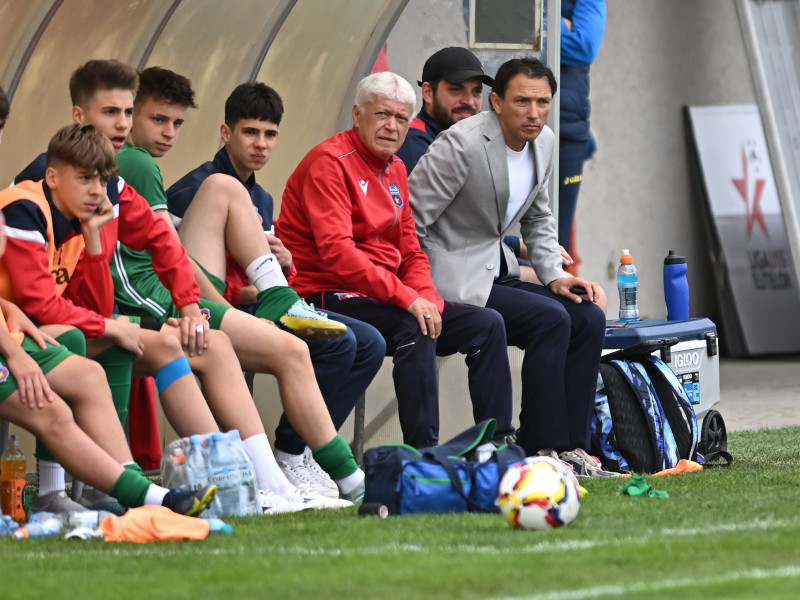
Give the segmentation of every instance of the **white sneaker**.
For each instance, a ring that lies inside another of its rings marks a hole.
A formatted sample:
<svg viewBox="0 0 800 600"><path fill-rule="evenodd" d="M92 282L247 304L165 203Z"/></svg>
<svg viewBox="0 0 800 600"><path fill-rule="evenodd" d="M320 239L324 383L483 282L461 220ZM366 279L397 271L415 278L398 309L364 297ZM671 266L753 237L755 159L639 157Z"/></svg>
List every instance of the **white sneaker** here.
<svg viewBox="0 0 800 600"><path fill-rule="evenodd" d="M337 485L313 458L310 448L306 447L305 451L299 455L290 454L277 449L274 450L274 456L285 476L294 486L312 491L318 495L335 499L340 497Z"/></svg>
<svg viewBox="0 0 800 600"><path fill-rule="evenodd" d="M347 508L354 506L353 502L344 499L336 498L332 498L318 494L304 485L283 494L284 498L293 502L302 502L308 507L314 510Z"/></svg>
<svg viewBox="0 0 800 600"><path fill-rule="evenodd" d="M301 501L295 501L286 498L272 491L259 490L259 498L263 514L269 515L291 513L309 510L314 508Z"/></svg>

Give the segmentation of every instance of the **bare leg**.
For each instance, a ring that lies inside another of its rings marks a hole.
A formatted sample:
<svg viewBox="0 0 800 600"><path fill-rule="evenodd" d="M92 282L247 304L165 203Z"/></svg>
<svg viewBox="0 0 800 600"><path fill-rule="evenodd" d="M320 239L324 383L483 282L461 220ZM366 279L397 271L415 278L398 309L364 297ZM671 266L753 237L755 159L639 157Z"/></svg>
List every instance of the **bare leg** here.
<svg viewBox="0 0 800 600"><path fill-rule="evenodd" d="M113 457L96 443L77 425L68 406L58 395L52 403L46 403L42 409L30 409L19 401L17 391L0 403L0 418L14 423L30 431L45 444L64 467L76 477L105 492L109 492L123 471L121 463L132 460L128 451L126 458L120 448L128 448L108 391L106 399L86 402L90 413L97 409L96 414L89 416L90 425L105 431L105 443L116 450L119 457ZM90 389L86 380L80 380L85 389ZM71 359L67 359L49 373L55 371Z"/></svg>
<svg viewBox="0 0 800 600"><path fill-rule="evenodd" d="M311 449L315 449L327 444L336 436L336 432L316 381L307 345L300 339L279 329L267 321L237 310L228 310L223 319L221 329L227 334L243 368L250 371L273 374L277 379L283 406L286 416Z"/></svg>
<svg viewBox="0 0 800 600"><path fill-rule="evenodd" d="M219 431L217 424L195 379L191 373L181 377L159 392L159 397L166 417L177 433L183 437L211 432ZM144 355L134 363L134 376L153 376L164 366L184 355L179 338L179 328L164 325L161 332L143 329L141 333L144 346Z"/></svg>
<svg viewBox="0 0 800 600"><path fill-rule="evenodd" d="M48 372L47 377L52 389L60 396L69 402L77 424L87 435L119 464L133 461L122 426L117 416L103 369L95 362L73 354ZM46 437L41 437L42 442L55 454ZM64 467L78 477L79 475L70 470L70 465L62 463ZM76 377L75 373L80 373L80 377Z"/></svg>
<svg viewBox="0 0 800 600"><path fill-rule="evenodd" d="M221 331L209 330L209 346L202 355L197 355L188 359L191 367L200 380L204 395L214 419L223 430L238 429L242 438L246 439L251 436L265 433L263 425L242 373L242 368L227 336ZM177 328L164 325L162 332L175 336L176 343L180 334Z"/></svg>
<svg viewBox="0 0 800 600"><path fill-rule="evenodd" d="M247 191L237 179L223 174L213 174L202 183L185 214L179 230L179 237L187 252L214 275L224 280L226 271L225 250L229 251L239 266L244 269L257 258L271 253L268 242Z"/></svg>

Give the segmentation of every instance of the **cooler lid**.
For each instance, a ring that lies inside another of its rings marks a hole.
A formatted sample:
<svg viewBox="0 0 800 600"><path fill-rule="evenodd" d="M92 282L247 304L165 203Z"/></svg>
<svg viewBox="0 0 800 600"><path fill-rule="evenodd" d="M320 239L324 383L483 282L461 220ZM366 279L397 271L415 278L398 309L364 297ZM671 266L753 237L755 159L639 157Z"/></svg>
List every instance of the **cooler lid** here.
<svg viewBox="0 0 800 600"><path fill-rule="evenodd" d="M625 348L647 340L676 337L681 341L694 340L704 340L709 332L716 334L716 326L709 318L693 318L685 321L671 321L655 319L645 319L637 321L622 322L618 321L607 321L606 333L604 343L604 348Z"/></svg>

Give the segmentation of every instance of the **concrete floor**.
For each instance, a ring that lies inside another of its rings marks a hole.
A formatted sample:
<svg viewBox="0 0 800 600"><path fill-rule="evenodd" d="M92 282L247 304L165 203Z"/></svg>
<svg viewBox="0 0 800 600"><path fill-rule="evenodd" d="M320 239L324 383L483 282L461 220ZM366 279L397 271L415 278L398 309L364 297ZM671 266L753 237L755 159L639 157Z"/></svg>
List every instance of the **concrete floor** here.
<svg viewBox="0 0 800 600"><path fill-rule="evenodd" d="M791 425L800 426L800 355L787 357L761 358L756 360L723 358L720 362L720 376L721 398L719 404L713 408L721 412L728 431L768 428L777 428Z"/></svg>

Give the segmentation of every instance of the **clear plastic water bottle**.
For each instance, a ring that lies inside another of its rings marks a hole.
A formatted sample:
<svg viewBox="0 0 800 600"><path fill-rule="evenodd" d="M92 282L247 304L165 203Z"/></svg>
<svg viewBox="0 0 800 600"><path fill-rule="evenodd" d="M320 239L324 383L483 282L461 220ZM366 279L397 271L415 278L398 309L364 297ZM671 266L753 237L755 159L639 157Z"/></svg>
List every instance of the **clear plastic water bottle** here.
<svg viewBox="0 0 800 600"><path fill-rule="evenodd" d="M19 522L25 522L25 512L23 502L23 496L26 483L26 459L19 447L19 442L17 436L12 434L9 439L9 446L0 459L0 512Z"/></svg>
<svg viewBox="0 0 800 600"><path fill-rule="evenodd" d="M628 249L624 249L621 257L617 275L617 281L620 307L619 312L619 321L634 321L639 319L638 298L638 277L636 269L633 263L633 259Z"/></svg>
<svg viewBox="0 0 800 600"><path fill-rule="evenodd" d="M223 434L218 432L212 434L209 454L210 482L217 485L217 496L214 502L220 516L234 516L239 514L239 492L241 472L237 456Z"/></svg>
<svg viewBox="0 0 800 600"><path fill-rule="evenodd" d="M169 458L170 464L170 468L169 487L186 490L192 489L192 484L190 480L188 468L186 462L187 458L182 447L176 446L171 449Z"/></svg>
<svg viewBox="0 0 800 600"><path fill-rule="evenodd" d="M12 536L15 531L19 528L19 524L8 516L0 514L0 537Z"/></svg>
<svg viewBox="0 0 800 600"><path fill-rule="evenodd" d="M53 517L49 517L38 521L26 524L25 526L15 531L13 535L14 539L31 539L56 536L61 535L63 528L61 520Z"/></svg>
<svg viewBox="0 0 800 600"><path fill-rule="evenodd" d="M227 440L236 456L240 471L239 504L240 511L239 515L254 515L262 513L258 497L258 487L255 469L242 441L238 430L231 430L226 435Z"/></svg>
<svg viewBox="0 0 800 600"><path fill-rule="evenodd" d="M203 438L199 435L191 435L190 440L191 446L185 462L187 478L191 489L200 489L209 484L209 469L208 454L206 449L203 444Z"/></svg>
<svg viewBox="0 0 800 600"><path fill-rule="evenodd" d="M676 254L674 250L669 250L668 255L664 261L663 276L665 303L667 308L667 320L672 321L689 320L689 289L687 277L687 263L685 257Z"/></svg>

